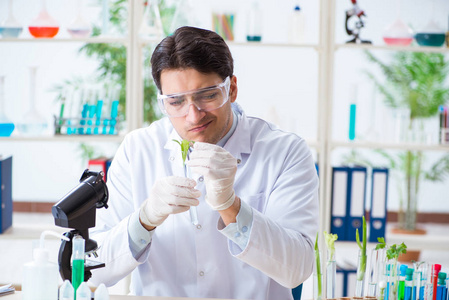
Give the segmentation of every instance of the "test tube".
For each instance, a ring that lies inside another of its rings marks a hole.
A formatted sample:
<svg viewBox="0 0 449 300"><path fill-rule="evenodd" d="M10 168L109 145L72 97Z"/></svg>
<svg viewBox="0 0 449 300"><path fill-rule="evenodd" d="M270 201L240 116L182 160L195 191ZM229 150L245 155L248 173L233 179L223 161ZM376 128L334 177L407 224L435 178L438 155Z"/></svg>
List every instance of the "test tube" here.
<svg viewBox="0 0 449 300"><path fill-rule="evenodd" d="M191 222L193 225L197 225L199 224L197 211L197 207L193 206L191 206L189 210L191 221ZM193 178L191 176L190 168L188 168L184 163L184 169L185 177L189 178ZM191 153L191 148L189 148L189 150L187 154L187 160L189 159L190 151Z"/></svg>
<svg viewBox="0 0 449 300"><path fill-rule="evenodd" d="M384 253L384 249L380 249L376 250L374 247L371 251L371 253L369 269L367 276L368 276L368 289L367 296L370 297L377 297L377 288L379 277L379 275L382 270L383 260L385 256Z"/></svg>
<svg viewBox="0 0 449 300"><path fill-rule="evenodd" d="M404 294L404 300L412 300L413 288L414 288L413 283L413 279L414 269L410 268L407 268L406 273L405 283Z"/></svg>
<svg viewBox="0 0 449 300"><path fill-rule="evenodd" d="M400 274L398 284L398 300L404 300L405 288L406 273L408 268L407 265L403 264L400 267Z"/></svg>
<svg viewBox="0 0 449 300"><path fill-rule="evenodd" d="M336 275L336 266L335 251L332 257L330 251L328 250L328 256L326 270L326 298L329 299L336 299L335 295Z"/></svg>

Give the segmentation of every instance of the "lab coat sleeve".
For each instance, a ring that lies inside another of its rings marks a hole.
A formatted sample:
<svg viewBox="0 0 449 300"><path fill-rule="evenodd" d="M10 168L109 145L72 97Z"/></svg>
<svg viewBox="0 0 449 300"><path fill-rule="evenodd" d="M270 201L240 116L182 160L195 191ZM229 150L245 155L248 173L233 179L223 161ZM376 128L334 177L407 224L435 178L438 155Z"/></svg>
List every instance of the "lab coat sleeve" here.
<svg viewBox="0 0 449 300"><path fill-rule="evenodd" d="M285 160L283 168L266 202L265 209L261 212L253 208L253 222L247 247L242 251L237 245L229 240L229 251L237 258L259 270L285 287L294 288L304 281L311 275L313 268L313 238L319 229L318 188L318 178L313 159L307 146L303 143L298 147L294 147Z"/></svg>
<svg viewBox="0 0 449 300"><path fill-rule="evenodd" d="M150 243L145 251L136 259L133 255L130 245L130 238L128 229L131 216L135 210L131 188L131 174L129 168L129 164L128 155L126 151L126 139L119 148L108 172L108 180L107 184L109 193L108 209L103 209L97 210L97 226L91 231L93 239L97 241L99 247L97 260L105 263L106 267L98 269L92 271L92 277L89 281L95 285L103 283L107 286L113 285L128 275L140 264L146 261L149 254Z"/></svg>

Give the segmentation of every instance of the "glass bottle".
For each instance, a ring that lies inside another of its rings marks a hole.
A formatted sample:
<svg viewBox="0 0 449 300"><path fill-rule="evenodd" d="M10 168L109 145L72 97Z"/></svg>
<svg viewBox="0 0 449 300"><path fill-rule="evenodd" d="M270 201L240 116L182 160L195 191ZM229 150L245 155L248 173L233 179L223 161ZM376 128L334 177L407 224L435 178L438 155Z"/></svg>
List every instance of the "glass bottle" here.
<svg viewBox="0 0 449 300"><path fill-rule="evenodd" d="M400 15L400 0L396 0L397 2L397 17L395 21L384 29L383 40L387 45L406 46L410 45L413 40L413 30L402 21Z"/></svg>
<svg viewBox="0 0 449 300"><path fill-rule="evenodd" d="M16 20L13 14L13 1L9 0L9 10L7 19L3 22L2 23L0 27L0 35L4 38L17 38L22 32L23 28L20 23Z"/></svg>
<svg viewBox="0 0 449 300"><path fill-rule="evenodd" d="M5 103L4 88L5 76L0 76L0 136L5 137L7 137L11 135L11 134L14 130L15 126L11 120L6 116L5 109Z"/></svg>
<svg viewBox="0 0 449 300"><path fill-rule="evenodd" d="M83 17L82 12L83 2L82 0L78 0L77 7L77 16L67 28L67 30L72 37L75 38L84 38L90 36L92 29L90 25Z"/></svg>
<svg viewBox="0 0 449 300"><path fill-rule="evenodd" d="M144 14L140 28L139 32L139 36L151 39L160 40L162 39L164 35L162 23L158 6L158 0L147 0Z"/></svg>
<svg viewBox="0 0 449 300"><path fill-rule="evenodd" d="M297 44L303 43L305 39L305 18L304 13L299 5L296 5L291 13L289 17L289 21L288 40L290 43Z"/></svg>
<svg viewBox="0 0 449 300"><path fill-rule="evenodd" d="M262 12L260 9L258 1L252 1L251 7L248 15L247 32L247 41L261 42L262 38L262 26L263 22L262 17Z"/></svg>
<svg viewBox="0 0 449 300"><path fill-rule="evenodd" d="M19 130L23 135L34 136L42 134L47 128L47 122L45 118L39 113L36 107L35 99L36 95L36 81L37 67L33 65L30 69L30 79L29 102L29 110L24 114L23 118L18 127Z"/></svg>
<svg viewBox="0 0 449 300"><path fill-rule="evenodd" d="M37 18L33 20L30 24L28 28L31 35L36 38L52 38L58 34L59 30L59 25L57 21L52 17L51 17L47 11L46 4L46 0L41 0L42 6L41 10Z"/></svg>

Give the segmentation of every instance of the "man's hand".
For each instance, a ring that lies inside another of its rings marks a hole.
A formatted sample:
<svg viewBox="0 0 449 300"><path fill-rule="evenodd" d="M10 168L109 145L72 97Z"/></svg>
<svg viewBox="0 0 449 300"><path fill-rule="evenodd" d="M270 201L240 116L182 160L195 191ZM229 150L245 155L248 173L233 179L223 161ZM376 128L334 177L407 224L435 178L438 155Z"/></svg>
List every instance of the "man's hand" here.
<svg viewBox="0 0 449 300"><path fill-rule="evenodd" d="M199 203L198 199L201 195L200 191L195 189L196 183L193 179L182 177L173 176L160 179L155 182L149 197L141 206L139 215L140 220L144 227L150 230L159 225L171 214L175 214L187 211L192 206L197 206Z"/></svg>
<svg viewBox="0 0 449 300"><path fill-rule="evenodd" d="M207 203L212 207L212 209L220 211L228 208L235 202L234 184L234 180L237 169L237 159L235 158L228 152L219 146L211 144L199 142L195 142L192 153L190 154L189 161L185 163L190 167L192 171L201 175L204 177L205 184L207 193L205 198Z"/></svg>

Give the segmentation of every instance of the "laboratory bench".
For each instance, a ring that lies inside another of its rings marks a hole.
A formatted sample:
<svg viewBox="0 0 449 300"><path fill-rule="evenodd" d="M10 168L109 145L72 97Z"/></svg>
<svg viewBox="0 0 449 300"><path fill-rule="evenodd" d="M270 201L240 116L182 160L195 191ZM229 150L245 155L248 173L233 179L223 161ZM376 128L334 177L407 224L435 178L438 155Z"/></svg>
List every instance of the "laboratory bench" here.
<svg viewBox="0 0 449 300"><path fill-rule="evenodd" d="M177 300L186 299L188 298L180 297L169 297L147 296L136 296L114 295L110 295L110 300ZM6 295L1 297L2 300L18 300L22 299L21 292L15 292L14 294ZM187 299L194 300L218 300L217 298L211 299L213 298L189 298ZM224 300L232 300L230 299L221 299Z"/></svg>

